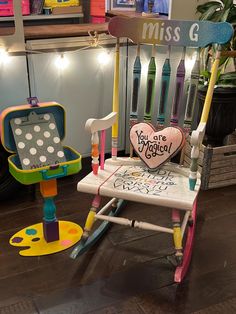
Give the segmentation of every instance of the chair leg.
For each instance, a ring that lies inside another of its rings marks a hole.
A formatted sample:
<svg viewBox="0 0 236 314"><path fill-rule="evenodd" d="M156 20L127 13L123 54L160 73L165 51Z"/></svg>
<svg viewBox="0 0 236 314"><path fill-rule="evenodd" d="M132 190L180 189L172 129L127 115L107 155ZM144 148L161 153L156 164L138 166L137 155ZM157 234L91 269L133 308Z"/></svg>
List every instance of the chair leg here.
<svg viewBox="0 0 236 314"><path fill-rule="evenodd" d="M96 195L92 203L92 207L91 207L87 217L84 229L83 234L81 238L81 242L84 243L86 242L89 236L92 229L93 225L95 221L95 216L100 205L101 199L100 195Z"/></svg>
<svg viewBox="0 0 236 314"><path fill-rule="evenodd" d="M183 256L182 236L181 232L180 223L180 217L179 210L173 209L172 212L173 233L173 237L176 254L175 252L175 255L178 266L182 264Z"/></svg>
<svg viewBox="0 0 236 314"><path fill-rule="evenodd" d="M185 245L184 250L183 262L182 265L177 267L175 272L175 276L174 278L175 282L180 283L183 279L187 272L191 259L193 247L193 243L196 225L196 209L197 211L196 201L193 206L192 213L192 226L189 226L187 233L187 237Z"/></svg>
<svg viewBox="0 0 236 314"><path fill-rule="evenodd" d="M105 233L108 229L111 223L107 221L103 221L97 229L89 236L85 242L81 241L79 243L74 249L71 254L70 256L73 260L74 259L78 257L90 249ZM108 215L113 217L117 216L125 204L125 200L120 200L112 204L112 208L109 213Z"/></svg>

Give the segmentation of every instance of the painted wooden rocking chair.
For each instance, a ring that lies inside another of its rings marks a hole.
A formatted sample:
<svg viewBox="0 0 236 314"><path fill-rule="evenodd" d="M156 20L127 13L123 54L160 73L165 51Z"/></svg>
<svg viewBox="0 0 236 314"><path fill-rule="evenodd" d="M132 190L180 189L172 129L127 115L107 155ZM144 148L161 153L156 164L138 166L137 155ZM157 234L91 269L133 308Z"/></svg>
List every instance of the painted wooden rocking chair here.
<svg viewBox="0 0 236 314"><path fill-rule="evenodd" d="M85 224L83 235L79 244L72 252L71 257L75 258L80 255L93 245L104 233L111 222L137 228L168 233L173 236L176 261L175 281L180 283L186 273L190 262L196 221L196 201L200 186L200 175L197 170L198 152L203 139L214 87L216 80L220 57L221 45L231 40L233 30L229 23L215 23L204 21L179 21L139 18L114 17L109 24L109 31L117 40L115 59L113 101L113 112L103 119L89 119L86 123L86 130L92 133L92 172L78 183L78 191L94 194L95 196ZM162 164L173 156L173 146L183 147L184 139L190 134L199 75L199 57L196 61L191 74L187 97L184 97L185 67L185 59L186 46L198 49L214 43L216 48L215 59L212 68L212 73L200 122L196 130L191 133L191 145L192 145L190 170L181 165L169 162ZM119 102L119 40L123 37L127 37L137 44L137 55L134 63L132 95L130 107L130 140L139 158L132 157L133 147L130 157L117 157ZM117 217L124 200L132 201L172 208L172 218L173 228L162 227L150 222L143 222ZM139 118L140 94L140 87L142 83L140 53L140 47L146 44L153 45L155 51L157 45L167 45L167 54L162 65L162 71L156 71L154 52L151 59L146 80L146 99L144 107L144 117ZM170 58L170 46L184 46L181 60L175 72L171 67ZM104 160L105 142L105 130L112 127L112 158ZM168 93L170 89L170 72L175 73L173 98L168 104ZM102 196L113 197L103 208L98 211ZM102 224L92 233L91 231L95 220L103 220ZM150 122L156 121L157 132L149 125L141 122ZM100 165L99 164L99 139L98 132L101 132ZM155 106L158 107L156 118L152 118ZM158 79L160 79L160 88L154 88ZM183 219L180 218L180 210L184 211ZM186 232L185 243L181 240ZM182 134L179 138L175 132ZM165 127L170 125L167 131Z"/></svg>

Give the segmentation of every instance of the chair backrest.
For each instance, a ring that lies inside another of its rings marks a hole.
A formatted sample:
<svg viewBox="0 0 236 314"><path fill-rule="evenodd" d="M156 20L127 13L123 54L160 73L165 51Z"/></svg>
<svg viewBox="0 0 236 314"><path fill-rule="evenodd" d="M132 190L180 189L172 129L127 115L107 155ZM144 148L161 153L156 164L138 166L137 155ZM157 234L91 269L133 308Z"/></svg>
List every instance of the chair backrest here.
<svg viewBox="0 0 236 314"><path fill-rule="evenodd" d="M135 44L137 44L137 52L133 67L132 84L132 89L130 105L130 125L142 120L154 123L160 128L170 125L178 125L188 133L191 129L198 85L199 73L199 48L213 44L217 44L217 48L220 52L220 45L227 43L232 37L233 30L231 25L225 22L221 23L215 23L207 21L187 21L165 20L149 18L137 18L113 17L109 23L109 30L110 34L117 38L115 68L114 75L113 108L113 112L119 112L119 38L125 37L130 39ZM152 45L152 52L146 76L142 74L143 68L142 59L139 51L145 49L144 45ZM112 154L115 158L117 151L118 122L112 128ZM186 56L190 53L194 54L194 65L186 81ZM170 62L174 49L178 49L181 56L176 69L173 68L174 63ZM206 122L208 115L211 97L208 97L208 103L204 108L201 122ZM164 55L158 56L158 51L166 49ZM217 54L218 61L221 54Z"/></svg>

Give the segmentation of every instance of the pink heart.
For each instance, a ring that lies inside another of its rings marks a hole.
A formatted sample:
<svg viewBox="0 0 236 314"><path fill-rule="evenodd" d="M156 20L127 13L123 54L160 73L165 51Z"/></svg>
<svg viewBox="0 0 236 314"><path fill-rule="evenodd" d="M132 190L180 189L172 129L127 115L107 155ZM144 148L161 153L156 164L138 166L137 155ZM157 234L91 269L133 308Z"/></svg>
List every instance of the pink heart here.
<svg viewBox="0 0 236 314"><path fill-rule="evenodd" d="M134 125L130 130L130 140L133 147L136 152L140 158L147 166L149 168L153 170L157 169L161 165L175 155L183 146L185 141L185 137L183 132L180 128L176 127L168 127L160 131L156 131L152 125L147 123L142 122Z"/></svg>

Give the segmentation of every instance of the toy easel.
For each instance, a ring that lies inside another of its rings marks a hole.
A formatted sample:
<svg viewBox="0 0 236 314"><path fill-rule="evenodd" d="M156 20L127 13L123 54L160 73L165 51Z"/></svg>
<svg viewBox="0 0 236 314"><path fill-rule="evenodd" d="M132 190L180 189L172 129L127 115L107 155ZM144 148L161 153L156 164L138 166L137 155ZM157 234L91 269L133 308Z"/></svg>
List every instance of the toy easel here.
<svg viewBox="0 0 236 314"><path fill-rule="evenodd" d="M10 240L10 244L16 246L26 246L30 248L20 252L20 255L29 256L35 256L49 254L61 251L75 244L81 238L82 230L77 224L66 221L58 221L56 215L56 207L54 202L54 198L57 194L57 179L72 174L79 172L81 168L81 155L70 147L62 147L61 142L65 134L65 124L64 126L65 115L64 108L57 103L52 102L44 103L38 103L37 98L28 98L29 104L15 107L10 107L4 110L1 115L1 139L4 147L11 153L15 152L18 153L9 157L9 168L10 172L17 180L23 184L34 184L39 182L41 195L44 199L43 213L44 212L43 222L23 229L13 236Z"/></svg>

